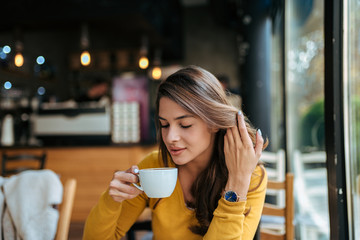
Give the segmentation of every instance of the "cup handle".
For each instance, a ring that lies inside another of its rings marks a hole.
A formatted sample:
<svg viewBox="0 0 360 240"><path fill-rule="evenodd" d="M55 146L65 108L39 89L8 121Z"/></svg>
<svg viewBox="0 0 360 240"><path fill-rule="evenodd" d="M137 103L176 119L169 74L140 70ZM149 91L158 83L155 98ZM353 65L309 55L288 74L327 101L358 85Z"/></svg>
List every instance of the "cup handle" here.
<svg viewBox="0 0 360 240"><path fill-rule="evenodd" d="M132 183L132 185L136 187L138 189L142 191L144 191L142 187L135 183Z"/></svg>

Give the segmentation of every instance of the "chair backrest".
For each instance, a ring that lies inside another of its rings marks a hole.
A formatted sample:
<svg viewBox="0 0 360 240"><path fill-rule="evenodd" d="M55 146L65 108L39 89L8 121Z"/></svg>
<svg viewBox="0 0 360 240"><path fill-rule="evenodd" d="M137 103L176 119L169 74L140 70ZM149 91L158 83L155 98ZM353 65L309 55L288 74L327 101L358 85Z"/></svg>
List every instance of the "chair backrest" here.
<svg viewBox="0 0 360 240"><path fill-rule="evenodd" d="M298 150L294 152L294 162L295 166L294 170L297 178L304 180L305 187L313 188L311 187L316 187L321 184L320 188L327 188L322 184L326 184L327 177L326 160L326 152L322 151L307 153L302 153Z"/></svg>
<svg viewBox="0 0 360 240"><path fill-rule="evenodd" d="M294 172L296 177L295 180L295 196L297 196L297 207L298 205L297 219L300 235L305 239L313 237L316 238L329 237L329 233L328 202L327 173L326 164L326 151L321 151L306 153L302 153L297 149L294 153Z"/></svg>
<svg viewBox="0 0 360 240"><path fill-rule="evenodd" d="M270 180L283 181L285 180L285 152L282 148L276 152L273 152L263 151L261 155L260 160L261 161L265 164L265 169L266 167L268 177Z"/></svg>
<svg viewBox="0 0 360 240"><path fill-rule="evenodd" d="M67 240L68 238L72 212L75 195L77 183L76 179L71 178L66 181L64 185L63 192L63 200L61 204L60 203L58 226L56 235L55 240Z"/></svg>
<svg viewBox="0 0 360 240"><path fill-rule="evenodd" d="M2 155L2 161L1 176L6 177L15 174L19 173L26 170L37 170L44 169L47 155L46 152L44 152L40 154L28 153L23 153L9 154L4 152Z"/></svg>
<svg viewBox="0 0 360 240"><path fill-rule="evenodd" d="M263 151L259 161L263 162L267 172L268 178L269 180L280 181L284 181L285 179L285 152L282 148L276 152L273 152ZM280 191L272 190L271 189L266 192L267 196L275 197L275 199L271 199L271 203L276 203L277 206L282 207L285 205L285 198L284 191Z"/></svg>
<svg viewBox="0 0 360 240"><path fill-rule="evenodd" d="M285 232L277 232L273 230L260 227L260 240L294 240L294 227L293 223L294 215L294 202L293 187L294 175L291 173L287 173L284 181L275 181L269 180L268 182L267 189L281 190L285 190L285 207L279 207L273 204L265 203L262 214L263 215L279 217L283 217L285 220Z"/></svg>

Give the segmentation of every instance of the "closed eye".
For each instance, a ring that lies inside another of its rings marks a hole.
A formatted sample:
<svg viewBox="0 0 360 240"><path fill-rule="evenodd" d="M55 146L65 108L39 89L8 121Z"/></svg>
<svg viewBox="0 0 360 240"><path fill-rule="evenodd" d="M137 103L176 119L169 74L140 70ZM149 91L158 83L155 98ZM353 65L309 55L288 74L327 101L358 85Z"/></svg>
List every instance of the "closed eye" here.
<svg viewBox="0 0 360 240"><path fill-rule="evenodd" d="M163 125L160 124L160 128L165 128L169 127L169 124Z"/></svg>
<svg viewBox="0 0 360 240"><path fill-rule="evenodd" d="M186 126L182 125L181 124L181 128L186 128L184 129L189 128L193 125L184 125Z"/></svg>

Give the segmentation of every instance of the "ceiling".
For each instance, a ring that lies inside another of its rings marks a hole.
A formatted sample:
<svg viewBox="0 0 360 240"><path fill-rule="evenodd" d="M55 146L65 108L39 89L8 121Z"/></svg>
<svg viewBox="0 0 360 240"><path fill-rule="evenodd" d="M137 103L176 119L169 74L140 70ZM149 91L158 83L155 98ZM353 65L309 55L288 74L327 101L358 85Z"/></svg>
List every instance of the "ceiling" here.
<svg viewBox="0 0 360 240"><path fill-rule="evenodd" d="M52 0L48 1L44 0L13 0L2 3L2 9L1 16L7 21L1 21L0 26L0 30L10 30L14 25L18 25L25 29L31 29L48 28L52 27L57 28L71 28L74 23L86 21L87 22L95 22L120 25L124 26L134 24L128 21L120 21L127 17L134 18L145 18L149 23L157 28L161 28L163 19L169 16L176 17L180 9L180 2L177 0L153 0L149 1L143 0L121 1L115 0L66 0L60 1Z"/></svg>
<svg viewBox="0 0 360 240"><path fill-rule="evenodd" d="M0 33L24 34L28 32L55 31L60 31L69 32L80 31L82 25L87 23L90 34L96 34L99 36L105 36L109 35L113 36L122 34L121 40L139 44L141 37L145 35L149 40L149 45L163 48L163 58L168 58L169 60L181 58L182 53L181 49L182 43L182 3L178 0L134 0L130 1L108 0L64 0L60 1L54 0L13 0L2 2L1 13L2 19L7 19L0 22ZM189 0L196 4L201 4L203 0ZM191 4L187 0L185 4Z"/></svg>
<svg viewBox="0 0 360 240"><path fill-rule="evenodd" d="M73 33L79 34L82 25L87 24L89 31L89 36L93 35L119 39L128 46L134 44L139 45L143 36L147 36L149 41L149 47L158 48L162 48L162 58L164 61L181 60L183 56L183 16L184 8L193 7L204 6L208 5L214 17L219 23L227 25L237 26L237 5L243 0L132 0L130 1L118 0L12 0L2 2L1 11L0 34L5 33L11 34L18 38L16 35L38 32L63 32L64 34Z"/></svg>

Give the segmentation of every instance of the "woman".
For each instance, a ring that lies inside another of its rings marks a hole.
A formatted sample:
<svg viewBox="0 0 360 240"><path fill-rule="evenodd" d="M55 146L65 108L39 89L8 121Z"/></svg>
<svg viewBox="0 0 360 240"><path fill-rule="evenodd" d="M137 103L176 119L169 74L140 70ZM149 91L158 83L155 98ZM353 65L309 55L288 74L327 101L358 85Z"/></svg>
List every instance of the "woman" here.
<svg viewBox="0 0 360 240"><path fill-rule="evenodd" d="M84 239L118 239L126 233L146 206L152 208L152 224L154 239L181 239L185 240L198 239L253 239L259 222L264 202L267 179L265 169L258 163L262 151L266 146L261 135L261 131L253 129L247 121L242 113L232 106L226 99L226 95L219 81L209 72L199 67L189 66L171 75L159 86L156 103L156 121L160 145L159 152L154 152L147 156L138 166L134 166L127 170L115 172L113 178L107 191L103 193L99 202L92 210L86 222L84 233ZM148 198L145 194L130 184L138 182L137 172L138 168L172 166L178 168L178 181L174 191L170 197L162 199Z"/></svg>

